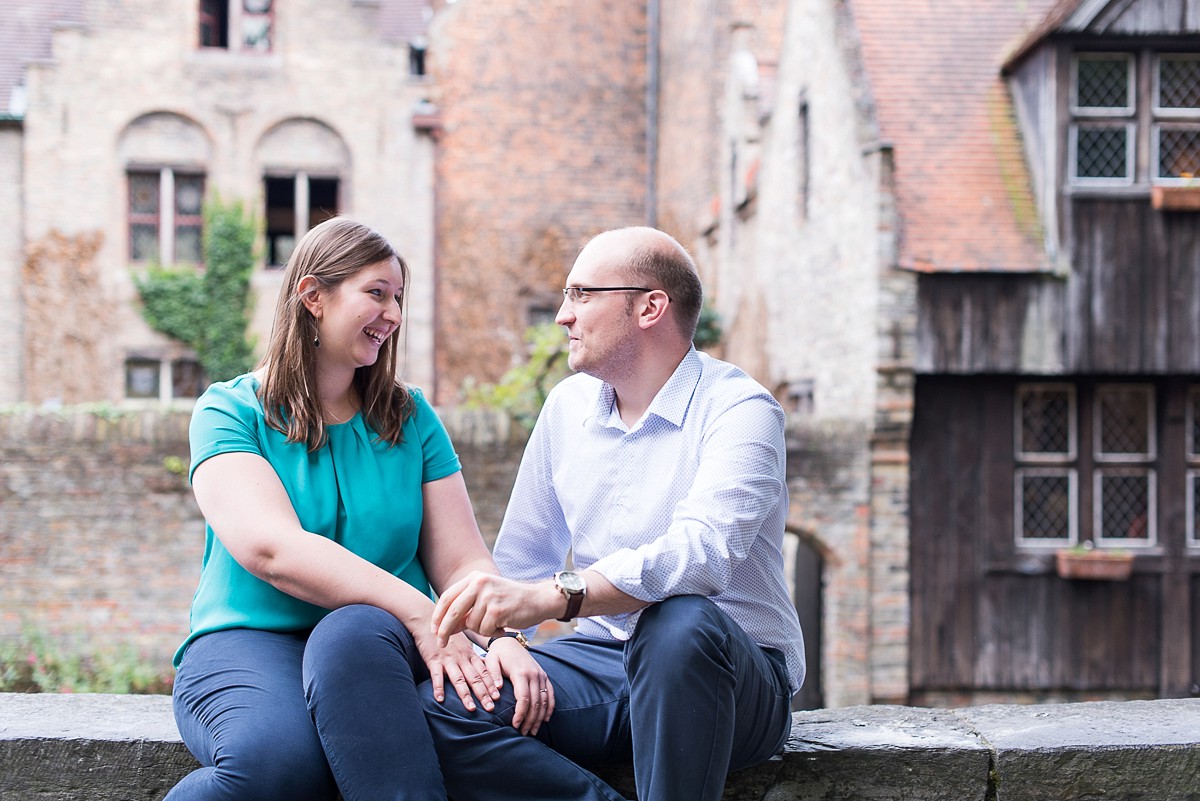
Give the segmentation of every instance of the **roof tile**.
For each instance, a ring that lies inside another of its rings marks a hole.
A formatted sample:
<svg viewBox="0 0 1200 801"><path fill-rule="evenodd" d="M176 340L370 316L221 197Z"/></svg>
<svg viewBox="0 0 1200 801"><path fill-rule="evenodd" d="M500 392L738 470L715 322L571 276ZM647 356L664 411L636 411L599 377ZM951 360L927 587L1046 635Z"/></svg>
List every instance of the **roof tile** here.
<svg viewBox="0 0 1200 801"><path fill-rule="evenodd" d="M876 107L881 137L894 147L897 210L900 216L899 265L923 271L1025 271L1050 269L1011 97L1000 71L1006 58L1061 0L855 0L851 7L860 36L864 65Z"/></svg>

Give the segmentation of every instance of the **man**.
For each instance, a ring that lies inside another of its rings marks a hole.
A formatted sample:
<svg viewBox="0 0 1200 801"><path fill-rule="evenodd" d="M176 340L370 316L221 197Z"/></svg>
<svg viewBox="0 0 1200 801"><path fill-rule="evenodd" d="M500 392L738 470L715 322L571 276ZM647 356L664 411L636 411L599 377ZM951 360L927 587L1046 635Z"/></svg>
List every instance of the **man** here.
<svg viewBox="0 0 1200 801"><path fill-rule="evenodd" d="M570 272L557 320L569 334L569 365L577 372L551 391L527 447L494 552L504 578L476 573L447 589L436 606L432 623L442 639L465 627L493 638L492 650L523 647L513 632L552 619L579 619L576 634L547 642L533 650L552 687L508 688L492 713L465 710L455 698L425 704L449 793L456 799L621 799L587 768L632 757L639 801L719 800L729 771L767 759L781 749L790 728L789 704L805 672L800 627L785 584L781 545L787 509L783 412L768 392L735 367L693 350L692 343L702 304L702 290L692 259L674 238L651 228L627 228L600 234L584 247ZM537 729L521 723L532 705L550 705L554 714ZM576 569L562 571L568 551Z"/></svg>

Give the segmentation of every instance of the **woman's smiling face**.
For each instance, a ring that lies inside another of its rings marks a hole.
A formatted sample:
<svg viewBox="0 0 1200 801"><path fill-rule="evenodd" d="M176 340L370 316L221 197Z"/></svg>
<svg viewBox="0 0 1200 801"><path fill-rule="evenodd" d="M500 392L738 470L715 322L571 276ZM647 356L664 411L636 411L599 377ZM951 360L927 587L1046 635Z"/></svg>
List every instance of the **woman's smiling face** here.
<svg viewBox="0 0 1200 801"><path fill-rule="evenodd" d="M348 367L353 369L374 364L378 357L381 346L401 326L404 288L403 269L394 257L363 268L330 290L318 290L320 298L320 316L318 327L321 345L317 353L318 361L328 367Z"/></svg>

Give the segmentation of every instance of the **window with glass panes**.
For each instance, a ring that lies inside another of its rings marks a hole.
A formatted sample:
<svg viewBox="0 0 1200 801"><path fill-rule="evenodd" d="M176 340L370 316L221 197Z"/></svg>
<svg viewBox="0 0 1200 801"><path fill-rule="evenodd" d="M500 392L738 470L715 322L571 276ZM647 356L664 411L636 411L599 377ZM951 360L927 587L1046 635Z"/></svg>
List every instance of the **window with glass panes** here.
<svg viewBox="0 0 1200 801"><path fill-rule="evenodd" d="M1186 472L1186 516L1187 542L1189 547L1200 547L1200 386L1190 388L1187 399L1186 434L1187 449L1186 456L1188 464Z"/></svg>
<svg viewBox="0 0 1200 801"><path fill-rule="evenodd" d="M272 42L274 30L274 0L200 0L198 11L198 41L201 48L221 49L252 53L269 53L272 49Z"/></svg>
<svg viewBox="0 0 1200 801"><path fill-rule="evenodd" d="M1158 452L1154 386L1128 383L1091 383L1082 395L1074 384L1021 384L1016 391L1015 420L1015 541L1018 546L1067 546L1089 539L1095 546L1146 547L1157 545L1156 509ZM1080 430L1091 431L1086 442L1080 442Z"/></svg>
<svg viewBox="0 0 1200 801"><path fill-rule="evenodd" d="M1188 184L1200 176L1200 53L1159 53L1144 51L1137 53L1104 52L1076 53L1071 62L1070 89L1070 118L1067 147L1070 182L1082 186L1125 186L1137 183ZM1139 174L1136 158L1140 137L1150 154L1148 174ZM1138 86L1149 86L1149 92L1139 93ZM1148 81L1139 80L1139 75L1148 75Z"/></svg>
<svg viewBox="0 0 1200 801"><path fill-rule="evenodd" d="M204 176L165 169L150 171L132 171L128 172L130 258L135 261L155 262L169 264L180 262L199 263L202 259L202 210L204 194Z"/></svg>

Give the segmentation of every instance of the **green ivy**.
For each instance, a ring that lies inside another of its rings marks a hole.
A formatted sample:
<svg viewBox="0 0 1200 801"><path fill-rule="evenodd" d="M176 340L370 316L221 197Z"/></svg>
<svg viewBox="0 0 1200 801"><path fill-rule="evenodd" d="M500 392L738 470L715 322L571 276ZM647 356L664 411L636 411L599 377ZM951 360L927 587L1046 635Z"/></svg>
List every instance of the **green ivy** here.
<svg viewBox="0 0 1200 801"><path fill-rule="evenodd" d="M204 268L201 272L192 266L154 267L134 279L142 301L142 314L151 327L190 346L196 353L202 368L211 381L226 380L249 370L253 365L252 346L247 337L250 314L250 279L257 262L255 251L258 223L239 200L228 204L216 199L205 203L203 244Z"/></svg>

